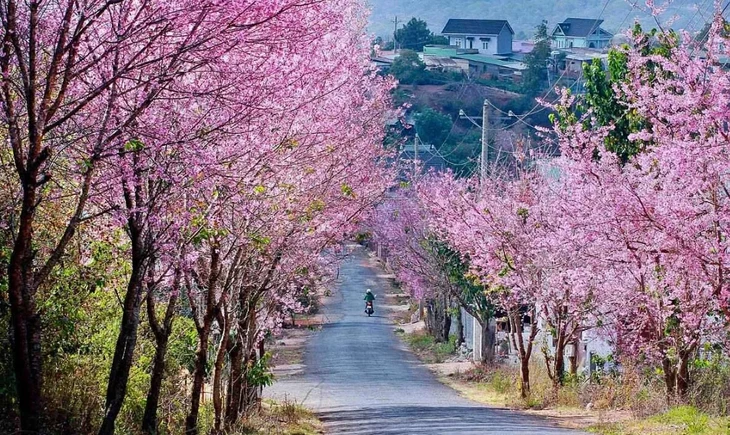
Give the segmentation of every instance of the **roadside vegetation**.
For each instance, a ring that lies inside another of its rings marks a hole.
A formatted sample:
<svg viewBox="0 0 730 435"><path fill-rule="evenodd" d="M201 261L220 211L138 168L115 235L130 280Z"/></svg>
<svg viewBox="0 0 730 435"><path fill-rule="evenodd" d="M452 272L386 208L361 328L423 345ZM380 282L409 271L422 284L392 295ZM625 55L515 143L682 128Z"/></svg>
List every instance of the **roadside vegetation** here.
<svg viewBox="0 0 730 435"><path fill-rule="evenodd" d="M421 330L407 334L402 334L404 339L411 349L415 353L426 363L442 363L455 354L456 346L456 336L451 336L447 342L437 342L434 337L426 332Z"/></svg>
<svg viewBox="0 0 730 435"><path fill-rule="evenodd" d="M322 424L311 411L294 402L286 401L280 403L266 400L263 404L261 411L250 418L249 421L239 428L233 428L227 435L316 435L325 433Z"/></svg>

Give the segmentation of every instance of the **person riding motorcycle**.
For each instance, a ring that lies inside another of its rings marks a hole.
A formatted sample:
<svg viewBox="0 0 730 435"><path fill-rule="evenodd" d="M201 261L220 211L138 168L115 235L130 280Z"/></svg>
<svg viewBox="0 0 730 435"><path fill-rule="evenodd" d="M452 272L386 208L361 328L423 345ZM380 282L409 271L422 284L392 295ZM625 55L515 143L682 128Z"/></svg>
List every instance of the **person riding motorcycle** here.
<svg viewBox="0 0 730 435"><path fill-rule="evenodd" d="M366 312L367 310L367 303L370 302L372 303L374 301L375 297L375 296L371 291L371 289L367 289L365 294L364 299L366 302Z"/></svg>

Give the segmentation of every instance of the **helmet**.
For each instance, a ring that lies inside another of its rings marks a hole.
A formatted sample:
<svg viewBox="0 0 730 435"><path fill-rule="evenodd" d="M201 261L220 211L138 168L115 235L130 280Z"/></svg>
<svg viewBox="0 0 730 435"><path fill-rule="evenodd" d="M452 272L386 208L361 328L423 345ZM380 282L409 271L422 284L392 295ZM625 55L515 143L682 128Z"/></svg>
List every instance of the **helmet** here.
<svg viewBox="0 0 730 435"><path fill-rule="evenodd" d="M366 291L367 293L371 293L371 289L367 289Z"/></svg>

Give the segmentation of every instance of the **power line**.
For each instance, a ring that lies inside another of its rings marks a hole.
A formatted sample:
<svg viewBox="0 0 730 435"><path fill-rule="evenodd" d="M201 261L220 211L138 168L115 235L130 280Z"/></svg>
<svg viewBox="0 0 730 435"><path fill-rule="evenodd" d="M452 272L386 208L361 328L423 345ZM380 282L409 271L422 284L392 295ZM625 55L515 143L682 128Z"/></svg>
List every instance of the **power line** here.
<svg viewBox="0 0 730 435"><path fill-rule="evenodd" d="M624 18L621 23L616 29L620 32L622 28L626 21L632 13L636 10L639 0L634 0L631 6L633 6L631 8Z"/></svg>

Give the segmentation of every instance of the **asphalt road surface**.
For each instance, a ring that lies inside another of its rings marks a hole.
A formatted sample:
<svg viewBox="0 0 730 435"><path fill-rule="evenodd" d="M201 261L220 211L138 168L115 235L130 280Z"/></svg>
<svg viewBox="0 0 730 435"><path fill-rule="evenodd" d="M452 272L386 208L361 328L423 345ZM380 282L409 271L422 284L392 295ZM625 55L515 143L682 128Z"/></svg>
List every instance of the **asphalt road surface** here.
<svg viewBox="0 0 730 435"><path fill-rule="evenodd" d="M332 321L307 342L304 358L304 373L281 379L265 391L265 395L272 398L295 400L316 412L325 425L328 434L494 434L499 433L522 434L573 434L578 433L554 427L544 420L512 411L484 407L461 397L453 390L444 385L407 350L393 331L393 325L378 306L382 301L388 281L381 270L369 259L363 248L355 247L351 257L342 267L340 274L339 291L334 294L336 299L326 306L326 313ZM368 287L378 296L375 302L376 313L369 319L364 312L363 292Z"/></svg>

